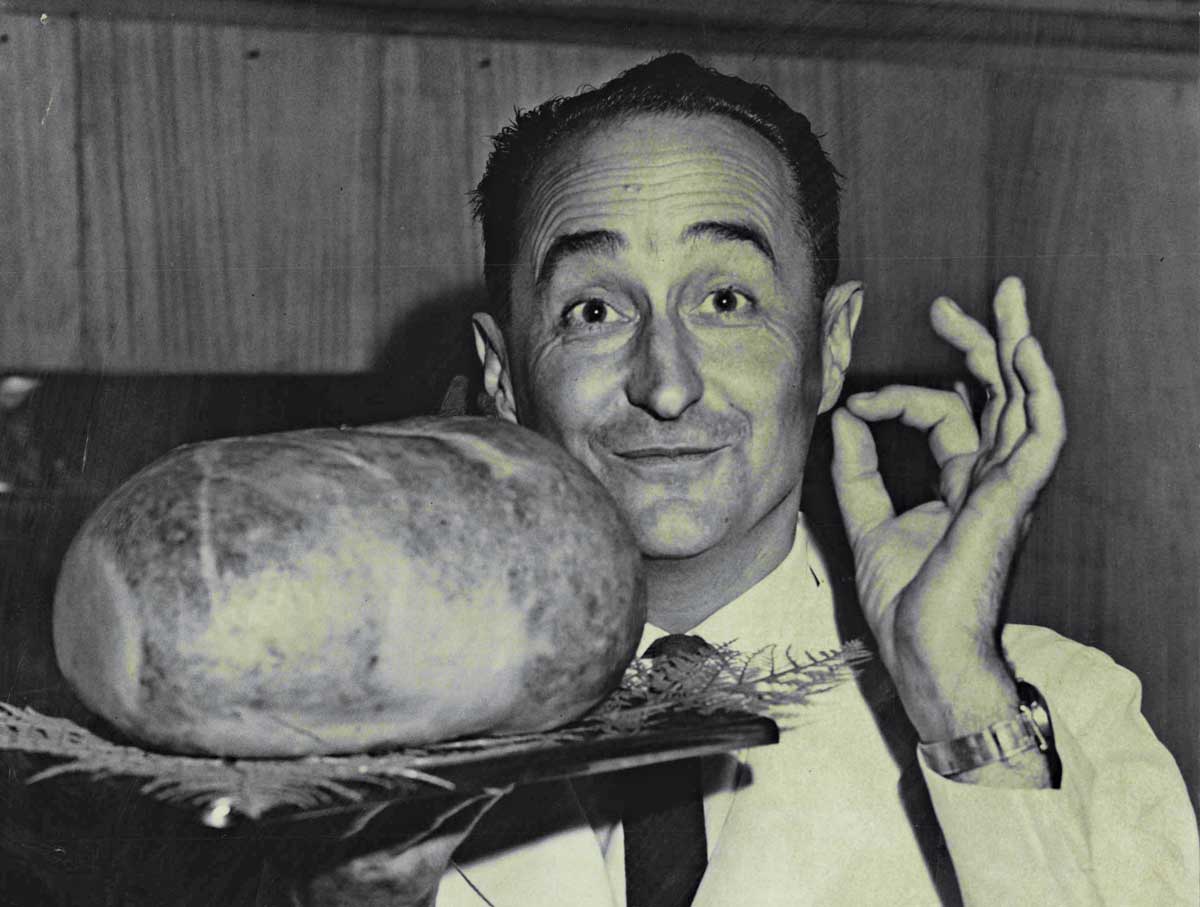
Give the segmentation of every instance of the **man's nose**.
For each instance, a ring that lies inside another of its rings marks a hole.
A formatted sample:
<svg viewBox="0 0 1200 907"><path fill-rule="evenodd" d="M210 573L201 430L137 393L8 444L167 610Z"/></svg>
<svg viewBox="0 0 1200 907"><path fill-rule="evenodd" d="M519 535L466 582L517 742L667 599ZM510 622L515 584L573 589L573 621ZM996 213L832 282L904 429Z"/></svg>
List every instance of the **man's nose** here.
<svg viewBox="0 0 1200 907"><path fill-rule="evenodd" d="M703 382L695 357L695 352L685 330L667 317L653 318L639 336L634 352L634 360L626 384L627 397L632 404L645 410L657 418L667 420L676 419L703 395Z"/></svg>

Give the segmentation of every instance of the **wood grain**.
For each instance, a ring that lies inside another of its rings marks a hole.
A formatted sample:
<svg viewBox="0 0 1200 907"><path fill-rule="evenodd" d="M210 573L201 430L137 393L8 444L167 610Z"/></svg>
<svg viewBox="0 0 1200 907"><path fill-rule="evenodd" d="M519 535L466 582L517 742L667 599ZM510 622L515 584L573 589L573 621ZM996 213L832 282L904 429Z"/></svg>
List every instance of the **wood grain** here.
<svg viewBox="0 0 1200 907"><path fill-rule="evenodd" d="M959 370L961 358L935 337L929 326L928 305L942 292L958 299L968 311L976 311L988 292L985 263L989 218L984 162L988 132L984 74L868 63L844 71L838 95L839 120L836 125L844 151L838 164L847 177L843 221L846 278L862 278L865 283L864 313L856 340L855 367L859 373L889 376L946 374Z"/></svg>
<svg viewBox="0 0 1200 907"><path fill-rule="evenodd" d="M1145 712L1153 728L1175 753L1195 796L1200 772L1200 440L1200 308L1196 281L1200 259L1200 107L1196 85L1172 86L1149 82L997 77L993 90L993 124L989 166L994 182L993 276L1015 270L1028 280L1035 329L1042 338L1066 399L1071 438L1026 551L1011 598L1014 618L1049 625L1078 640L1099 646L1139 675L1143 683Z"/></svg>
<svg viewBox="0 0 1200 907"><path fill-rule="evenodd" d="M419 354L446 350L446 362L463 363L464 317L477 300L479 251L466 196L482 169L489 137L520 107L603 80L650 53L634 47L286 32L263 29L102 21L89 17L44 27L27 17L9 17L15 29L67 36L26 61L14 82L34 117L33 93L59 70L78 74L77 110L55 140L4 142L4 168L19 188L13 216L4 220L15 255L1 360L11 368L79 367L145 371L352 371L381 366L401 371ZM859 344L859 364L868 371L902 371L948 364L924 325L931 295L948 290L970 304L986 295L985 269L976 264L986 226L986 172L981 154L989 120L986 69L798 59L764 54L701 54L726 69L769 81L814 118L846 176L843 274L867 279L869 312ZM66 254L49 265L37 255L38 236L52 233ZM35 203L20 202L31 175L49 166ZM881 342L899 329L923 340L906 348Z"/></svg>
<svg viewBox="0 0 1200 907"><path fill-rule="evenodd" d="M76 186L76 95L75 28L66 20L42 26L35 18L0 15L0 109L3 113L3 130L0 137L0 247L0 362L68 368L80 361L80 301L83 295L79 279L80 230Z"/></svg>
<svg viewBox="0 0 1200 907"><path fill-rule="evenodd" d="M374 322L379 42L370 38L280 34L228 28L108 23L80 20L85 238L89 290L83 313L91 336L99 339L87 367L227 371L362 368L378 327Z"/></svg>
<svg viewBox="0 0 1200 907"><path fill-rule="evenodd" d="M709 52L717 50L918 62L934 57L1010 68L1015 64L1073 70L1137 72L1184 79L1194 77L1197 37L1192 10L1184 2L1110 1L1085 5L1081 0L1032 0L1011 4L973 0L749 0L733 5L721 0L623 0L601 4L585 0L264 0L29 0L4 0L3 7L34 13L168 21L194 20L218 24L489 39L646 46L669 44Z"/></svg>

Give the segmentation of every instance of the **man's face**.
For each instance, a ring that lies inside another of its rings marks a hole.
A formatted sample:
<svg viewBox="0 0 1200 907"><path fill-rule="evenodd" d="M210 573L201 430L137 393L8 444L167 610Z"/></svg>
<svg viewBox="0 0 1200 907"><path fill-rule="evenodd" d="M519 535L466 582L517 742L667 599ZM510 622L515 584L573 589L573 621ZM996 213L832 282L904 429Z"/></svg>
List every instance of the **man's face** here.
<svg viewBox="0 0 1200 907"><path fill-rule="evenodd" d="M685 557L699 554L748 531L778 506L797 507L799 483L822 385L819 299L814 296L810 250L798 227L786 161L771 144L741 124L716 116L686 118L646 115L587 134L558 148L538 173L525 198L517 263L512 278L512 318L507 334L506 370L514 386L517 420L558 442L588 466L617 499L648 557Z"/></svg>

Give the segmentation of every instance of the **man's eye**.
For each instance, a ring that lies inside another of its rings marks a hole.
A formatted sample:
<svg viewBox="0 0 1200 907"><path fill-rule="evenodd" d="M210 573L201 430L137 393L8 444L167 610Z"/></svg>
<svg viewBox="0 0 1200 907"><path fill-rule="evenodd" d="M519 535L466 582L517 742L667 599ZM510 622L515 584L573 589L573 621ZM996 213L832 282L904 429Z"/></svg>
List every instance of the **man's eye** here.
<svg viewBox="0 0 1200 907"><path fill-rule="evenodd" d="M701 307L710 309L714 312L720 314L729 314L750 308L753 304L753 300L743 293L730 287L725 287L709 293L702 302Z"/></svg>
<svg viewBox="0 0 1200 907"><path fill-rule="evenodd" d="M620 316L610 305L600 299L592 298L575 303L565 308L560 317L562 327L569 327L575 325L597 325L612 321L618 320Z"/></svg>

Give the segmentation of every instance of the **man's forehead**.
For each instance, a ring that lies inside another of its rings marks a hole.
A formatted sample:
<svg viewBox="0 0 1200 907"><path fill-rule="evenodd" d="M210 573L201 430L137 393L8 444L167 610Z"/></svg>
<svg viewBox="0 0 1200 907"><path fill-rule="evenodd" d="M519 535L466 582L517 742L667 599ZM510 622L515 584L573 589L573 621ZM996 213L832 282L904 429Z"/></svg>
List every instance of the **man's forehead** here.
<svg viewBox="0 0 1200 907"><path fill-rule="evenodd" d="M640 112L600 120L563 138L547 157L547 161L557 161L567 169L586 160L621 160L632 165L652 161L657 155L690 152L698 156L736 149L749 155L757 154L770 161L782 176L786 171L786 163L778 149L756 130L728 116L712 113Z"/></svg>
<svg viewBox="0 0 1200 907"><path fill-rule="evenodd" d="M679 239L692 222L712 221L751 222L763 232L792 231L796 222L791 175L783 155L763 137L740 123L718 115L683 116L662 114L646 114L599 125L560 143L542 164L527 187L522 208L522 264L535 267L557 235L603 228L622 218L641 218L644 236L654 241Z"/></svg>

